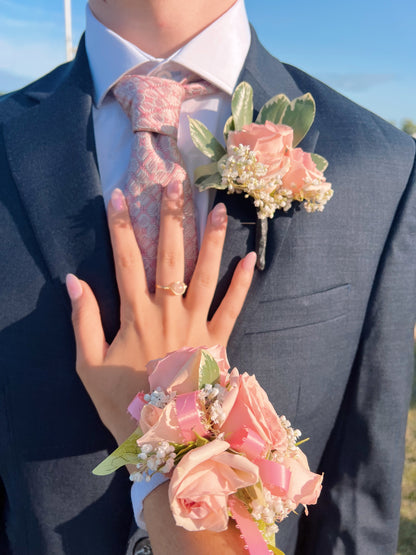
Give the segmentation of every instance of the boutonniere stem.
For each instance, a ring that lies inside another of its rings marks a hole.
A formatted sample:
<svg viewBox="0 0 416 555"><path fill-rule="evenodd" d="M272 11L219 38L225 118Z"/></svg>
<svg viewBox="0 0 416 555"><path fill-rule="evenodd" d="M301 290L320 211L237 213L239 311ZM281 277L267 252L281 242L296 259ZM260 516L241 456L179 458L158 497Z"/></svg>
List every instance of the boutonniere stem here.
<svg viewBox="0 0 416 555"><path fill-rule="evenodd" d="M268 227L268 221L265 217L264 219L257 218L256 227L256 252L257 256L256 267L260 270L264 270L266 263L266 250Z"/></svg>

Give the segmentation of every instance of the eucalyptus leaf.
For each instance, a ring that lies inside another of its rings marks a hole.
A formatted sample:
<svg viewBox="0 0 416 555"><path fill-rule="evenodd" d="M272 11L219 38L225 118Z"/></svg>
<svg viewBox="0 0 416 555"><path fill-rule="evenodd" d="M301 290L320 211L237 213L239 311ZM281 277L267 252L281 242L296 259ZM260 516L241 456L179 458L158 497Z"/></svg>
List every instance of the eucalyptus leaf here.
<svg viewBox="0 0 416 555"><path fill-rule="evenodd" d="M316 166L319 171L323 172L327 169L328 165L328 161L323 157L315 153L311 153L311 157Z"/></svg>
<svg viewBox="0 0 416 555"><path fill-rule="evenodd" d="M141 429L137 428L129 437L126 441L125 441L103 461L92 470L93 474L101 476L111 474L119 468L127 464L132 464L136 465L138 461L137 456L140 452L140 448L137 444L137 440L143 435Z"/></svg>
<svg viewBox="0 0 416 555"><path fill-rule="evenodd" d="M281 123L292 127L294 132L293 147L296 147L309 130L314 120L316 111L314 99L310 93L306 93L306 94L293 100L287 108L282 119Z"/></svg>
<svg viewBox="0 0 416 555"><path fill-rule="evenodd" d="M201 389L207 384L215 384L220 376L220 372L219 367L215 359L209 352L205 350L201 350L201 354L199 372L199 379L198 388Z"/></svg>
<svg viewBox="0 0 416 555"><path fill-rule="evenodd" d="M206 177L205 179L199 180L196 185L200 191L204 191L210 188L221 189L226 189L228 184L222 185L222 177L220 173L216 173Z"/></svg>
<svg viewBox="0 0 416 555"><path fill-rule="evenodd" d="M211 162L211 163L204 165L199 166L195 169L194 176L195 184L197 184L207 177L217 173L218 169L218 167L217 162Z"/></svg>
<svg viewBox="0 0 416 555"><path fill-rule="evenodd" d="M236 88L232 97L231 106L234 125L236 130L240 130L245 125L252 123L253 119L253 88L246 82L242 82Z"/></svg>
<svg viewBox="0 0 416 555"><path fill-rule="evenodd" d="M256 123L263 124L267 121L277 124L281 123L281 121L287 108L290 104L290 100L287 96L283 94L279 94L270 99L261 109L256 119Z"/></svg>
<svg viewBox="0 0 416 555"><path fill-rule="evenodd" d="M204 154L213 161L218 161L226 152L224 148L202 122L189 117L190 134L194 145Z"/></svg>
<svg viewBox="0 0 416 555"><path fill-rule="evenodd" d="M232 114L227 120L224 127L224 132L223 130L225 141L227 141L228 137L230 131L234 131L235 129L234 120Z"/></svg>

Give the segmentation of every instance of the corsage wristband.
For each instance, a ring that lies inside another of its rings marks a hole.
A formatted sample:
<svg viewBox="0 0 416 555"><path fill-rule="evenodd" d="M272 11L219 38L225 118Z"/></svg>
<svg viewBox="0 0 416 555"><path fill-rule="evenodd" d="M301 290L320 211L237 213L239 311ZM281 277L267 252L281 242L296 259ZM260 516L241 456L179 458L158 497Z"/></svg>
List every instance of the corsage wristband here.
<svg viewBox="0 0 416 555"><path fill-rule="evenodd" d="M155 489L169 479L167 476L160 473L156 473L151 476L150 480L146 480L141 482L134 482L131 488L131 499L134 516L137 526L143 530L147 530L143 515L143 503L145 498Z"/></svg>

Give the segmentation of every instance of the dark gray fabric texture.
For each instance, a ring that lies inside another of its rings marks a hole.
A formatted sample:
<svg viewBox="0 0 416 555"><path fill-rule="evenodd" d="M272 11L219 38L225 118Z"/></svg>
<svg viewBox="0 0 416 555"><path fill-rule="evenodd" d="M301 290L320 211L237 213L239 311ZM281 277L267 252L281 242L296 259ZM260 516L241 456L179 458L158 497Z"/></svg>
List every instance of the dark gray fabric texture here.
<svg viewBox="0 0 416 555"><path fill-rule="evenodd" d="M230 340L228 352L232 365L257 376L279 413L284 415L311 440L303 446L313 470L325 473L323 495L308 517L293 515L281 524L277 545L288 555L394 555L396 547L405 428L413 366L413 328L415 317L416 215L414 141L384 121L294 67L281 64L264 50L254 35L241 79L252 84L256 111L272 96L282 92L293 98L309 91L317 103L316 121L300 146L328 158L329 166L326 175L336 192L323 213L309 214L300 209L278 214L269 225L266 270L256 273L249 296ZM119 327L119 304L104 204L96 161L92 116L91 79L82 39L76 59L22 90L0 100L0 221L1 227L0 260L0 473L1 553L23 555L115 555L133 551L136 540L129 540L132 522L128 477L122 470L107 478L92 476L91 469L115 447L76 375L70 303L64 287L65 275L70 271L91 284L100 305L106 336L110 342ZM216 200L227 203L229 223L214 311L223 295L238 259L254 248L255 212L247 198L218 192Z"/></svg>

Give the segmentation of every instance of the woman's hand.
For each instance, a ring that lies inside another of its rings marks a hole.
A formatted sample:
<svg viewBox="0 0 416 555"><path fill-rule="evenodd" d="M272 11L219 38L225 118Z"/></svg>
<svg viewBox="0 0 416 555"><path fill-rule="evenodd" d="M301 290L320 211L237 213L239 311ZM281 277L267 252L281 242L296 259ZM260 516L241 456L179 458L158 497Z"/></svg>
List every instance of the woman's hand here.
<svg viewBox="0 0 416 555"><path fill-rule="evenodd" d="M133 231L124 197L118 188L113 193L108 209L108 217L121 305L120 314L120 329L110 346L105 341L98 304L89 285L70 274L66 279L73 310L72 315L77 351L76 369L104 424L120 444L136 427L125 410L137 391L149 389L145 366L148 361L185 346L195 347L219 344L226 346L233 327L242 307L252 279L256 257L250 252L238 265L225 297L211 320L206 320L216 287L226 229L226 210L223 204L216 205L209 216L196 267L185 297L175 295L169 290L157 288L154 294L148 291L142 259ZM183 196L181 187L168 185L163 192L156 275L156 284L164 286L184 279L184 253L182 217Z"/></svg>

